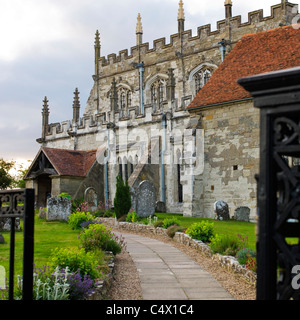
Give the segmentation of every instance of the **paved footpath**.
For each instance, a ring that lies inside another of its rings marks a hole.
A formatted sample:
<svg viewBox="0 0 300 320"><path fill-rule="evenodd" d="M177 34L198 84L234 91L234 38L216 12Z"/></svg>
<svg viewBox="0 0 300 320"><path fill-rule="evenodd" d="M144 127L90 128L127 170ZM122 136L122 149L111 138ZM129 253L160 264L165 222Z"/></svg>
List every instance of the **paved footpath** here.
<svg viewBox="0 0 300 320"><path fill-rule="evenodd" d="M170 245L154 239L145 237L139 235L120 232L115 232L120 234L124 237L127 244L127 250L131 256L138 270L142 289L143 300L233 300L233 298L211 275L200 267L201 266L184 253Z"/></svg>

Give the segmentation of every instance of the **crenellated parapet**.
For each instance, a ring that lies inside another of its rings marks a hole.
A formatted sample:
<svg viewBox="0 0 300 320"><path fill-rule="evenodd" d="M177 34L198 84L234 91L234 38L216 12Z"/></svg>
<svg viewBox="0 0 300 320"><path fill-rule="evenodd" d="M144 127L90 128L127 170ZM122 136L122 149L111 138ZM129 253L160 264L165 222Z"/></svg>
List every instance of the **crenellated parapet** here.
<svg viewBox="0 0 300 320"><path fill-rule="evenodd" d="M212 30L211 24L204 25L197 28L197 36L192 36L192 30L187 30L179 32L170 36L169 44L165 37L154 40L152 49L150 47L148 42L137 45L130 48L130 52L126 49L119 51L119 54L112 53L105 57L99 57L100 66L105 67L110 65L128 60L132 60L136 61L141 54L145 62L147 60L147 56L155 53L158 55L163 55L165 51L172 49L174 53L178 48L179 42L182 36L188 48L194 46L205 45L205 42L217 44L219 40L226 37L228 22L228 18L230 21L230 30L233 42L240 40L240 34L245 34L277 27L281 24L291 24L293 18L298 12L294 10L295 4L286 2L284 8L282 3L271 6L271 16L264 16L262 9L254 11L248 13L248 21L244 22L243 23L240 15L231 17L228 12L225 19L216 22L216 30Z"/></svg>

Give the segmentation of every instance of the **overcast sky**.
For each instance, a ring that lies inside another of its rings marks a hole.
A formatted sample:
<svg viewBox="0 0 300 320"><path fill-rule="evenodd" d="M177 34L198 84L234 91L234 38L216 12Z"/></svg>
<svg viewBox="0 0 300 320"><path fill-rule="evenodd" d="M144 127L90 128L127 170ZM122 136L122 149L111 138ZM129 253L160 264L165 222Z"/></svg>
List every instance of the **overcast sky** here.
<svg viewBox="0 0 300 320"><path fill-rule="evenodd" d="M153 47L153 40L164 36L169 44L170 35L177 32L177 17L179 0L0 0L0 38L1 42L0 63L0 157L8 160L33 159L40 146L35 140L41 136L41 113L43 97L48 96L50 111L50 123L72 119L73 92L77 86L80 92L81 110L82 115L93 83L92 76L94 69L94 45L95 31L99 29L101 40L101 57L127 49L135 45L136 38L135 31L137 14L141 13L143 29L143 40ZM216 21L224 19L224 0L184 0L185 18L185 28L194 30L192 34L196 35L197 27L211 23L212 30L216 30ZM263 8L265 17L270 15L270 6L279 3L281 0L233 0L233 15L242 15L242 23L248 20L248 12ZM291 2L299 4L299 0Z"/></svg>

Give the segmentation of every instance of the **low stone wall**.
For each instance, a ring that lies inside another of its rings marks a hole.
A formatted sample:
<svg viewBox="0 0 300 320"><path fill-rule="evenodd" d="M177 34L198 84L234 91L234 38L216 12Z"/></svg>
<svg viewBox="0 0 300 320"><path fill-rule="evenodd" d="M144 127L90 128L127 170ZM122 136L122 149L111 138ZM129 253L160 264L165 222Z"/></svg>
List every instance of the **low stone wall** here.
<svg viewBox="0 0 300 320"><path fill-rule="evenodd" d="M246 280L256 286L256 281L257 277L255 272L249 270L244 266L239 264L236 258L230 256L226 256L218 254L213 254L209 246L201 241L193 239L185 233L176 232L173 240L175 241L194 248L199 251L206 256L210 257L222 266L228 270L239 274L246 279ZM168 237L166 229L162 228L156 228L152 226L142 224L123 222L119 222L113 218L98 218L102 223L110 227L126 231L136 232L139 233L159 235Z"/></svg>

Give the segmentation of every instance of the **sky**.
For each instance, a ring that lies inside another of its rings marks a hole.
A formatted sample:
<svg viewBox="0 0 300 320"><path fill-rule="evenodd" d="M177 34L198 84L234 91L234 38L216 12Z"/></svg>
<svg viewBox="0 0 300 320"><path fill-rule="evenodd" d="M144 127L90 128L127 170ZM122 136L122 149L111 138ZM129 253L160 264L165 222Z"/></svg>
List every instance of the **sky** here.
<svg viewBox="0 0 300 320"><path fill-rule="evenodd" d="M48 97L50 112L50 124L72 119L72 107L75 88L79 89L82 116L93 84L92 76L94 72L94 42L96 29L100 31L101 57L127 49L130 53L130 48L135 45L136 37L135 32L138 12L141 14L143 29L143 42L149 42L150 48L153 48L153 40L164 37L169 44L170 35L177 33L177 17L179 0L35 0L0 0L0 131L0 159L21 161L33 160L40 146L35 140L41 136L41 113L44 96ZM224 0L184 0L185 20L185 29L191 29L196 36L197 27L211 23L212 30L216 30L216 21L224 19ZM233 0L233 16L242 15L242 22L248 21L248 12L260 9L264 9L264 16L270 16L270 6L281 2L279 0ZM299 0L291 2L299 4Z"/></svg>

